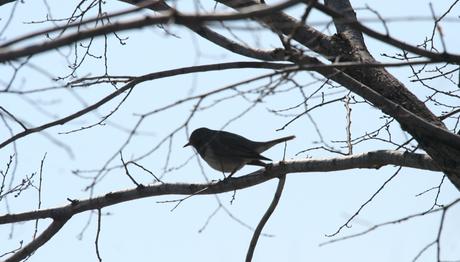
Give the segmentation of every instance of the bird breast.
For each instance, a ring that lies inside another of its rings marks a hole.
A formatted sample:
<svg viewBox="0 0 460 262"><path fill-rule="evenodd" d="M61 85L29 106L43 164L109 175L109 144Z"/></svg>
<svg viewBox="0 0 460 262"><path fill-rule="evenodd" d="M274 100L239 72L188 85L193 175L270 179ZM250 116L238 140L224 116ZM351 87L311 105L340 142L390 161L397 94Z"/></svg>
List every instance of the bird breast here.
<svg viewBox="0 0 460 262"><path fill-rule="evenodd" d="M202 155L203 159L214 169L223 172L233 172L240 169L241 168L246 164L241 158L235 159L237 158L227 157L223 158L218 156L214 154L213 150L206 150L204 156Z"/></svg>

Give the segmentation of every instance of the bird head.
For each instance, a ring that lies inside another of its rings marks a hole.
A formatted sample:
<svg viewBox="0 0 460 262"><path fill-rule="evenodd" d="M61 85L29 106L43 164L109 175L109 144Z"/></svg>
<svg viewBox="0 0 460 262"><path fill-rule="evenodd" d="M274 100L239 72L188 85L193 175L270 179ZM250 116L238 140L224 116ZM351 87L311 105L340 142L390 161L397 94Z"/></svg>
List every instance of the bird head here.
<svg viewBox="0 0 460 262"><path fill-rule="evenodd" d="M189 142L182 147L185 147L190 146L190 145L197 149L199 148L206 143L207 143L211 136L212 130L205 128L199 128L195 130L194 130L191 135L189 139Z"/></svg>

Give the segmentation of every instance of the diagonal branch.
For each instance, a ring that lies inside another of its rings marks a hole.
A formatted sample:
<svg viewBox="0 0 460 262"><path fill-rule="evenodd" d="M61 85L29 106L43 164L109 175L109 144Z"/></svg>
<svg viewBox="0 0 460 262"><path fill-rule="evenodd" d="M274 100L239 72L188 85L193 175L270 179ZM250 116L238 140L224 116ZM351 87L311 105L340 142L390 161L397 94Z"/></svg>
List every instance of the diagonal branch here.
<svg viewBox="0 0 460 262"><path fill-rule="evenodd" d="M400 123L411 128L409 131L412 135L423 134L425 138L429 138L443 143L445 145L460 150L460 136L453 133L426 120L384 96L366 85L340 70L332 67L321 67L322 63L318 59L306 56L299 58L303 60L295 61L293 59L300 59L294 56L290 58L299 65L306 64L314 64L315 71L323 75L324 77L329 78L342 85L351 91L359 95L377 107L383 112L395 118ZM445 168L451 169L455 169L456 165ZM460 189L460 180L458 186Z"/></svg>
<svg viewBox="0 0 460 262"><path fill-rule="evenodd" d="M51 127L64 124L72 120L82 116L94 110L110 101L119 95L130 89L135 87L138 84L143 82L161 78L184 74L200 72L206 72L218 70L231 69L252 68L281 69L290 66L285 64L279 64L264 62L232 62L230 63L225 63L213 64L180 68L162 71L144 75L136 78L124 86L106 96L97 102L63 118L35 127L27 129L7 139L0 144L0 149L13 142L21 138L34 133L39 132Z"/></svg>
<svg viewBox="0 0 460 262"><path fill-rule="evenodd" d="M267 61L282 61L286 60L286 55L283 49L265 50L255 48L251 48L240 44L212 30L208 27L202 24L194 23L188 23L183 25L193 31L202 37L217 45L230 51L244 56L262 60ZM156 11L173 11L179 13L163 1L159 1L159 3L155 5L146 7L149 9ZM128 3L135 5L139 5L139 1L135 0L120 0L120 1Z"/></svg>
<svg viewBox="0 0 460 262"><path fill-rule="evenodd" d="M317 9L325 14L330 16L336 20L339 20L341 24L345 24L373 38L393 46L427 58L429 58L435 61L449 62L452 63L460 63L460 55L450 54L445 52L443 53L435 53L406 43L402 41L392 37L387 34L380 33L364 25L358 21L355 17L353 18L346 17L345 15L327 6L322 4L317 1L312 1L312 5ZM334 0L329 2L335 2ZM352 7L348 3L348 6Z"/></svg>
<svg viewBox="0 0 460 262"><path fill-rule="evenodd" d="M278 11L266 16L253 16L252 19L259 21L269 27L272 31L286 35L312 50L326 57L335 57L339 54L339 50L334 49L333 42L330 37L324 34L312 27L301 23L300 21L280 11ZM267 6L264 4L260 4L260 2L256 0L240 0L236 1L232 0L218 0L216 1L237 10L242 11L247 7L256 6ZM304 0L301 2L309 2Z"/></svg>
<svg viewBox="0 0 460 262"><path fill-rule="evenodd" d="M59 231L70 218L71 217L61 217L53 220L53 222L49 225L47 229L43 231L40 235L23 248L16 252L11 256L4 261L7 262L19 261L24 259L30 255L47 242Z"/></svg>
<svg viewBox="0 0 460 262"><path fill-rule="evenodd" d="M21 48L10 50L7 48L0 48L0 62L3 62L37 54L53 49L74 43L78 41L115 32L134 29L139 29L147 26L172 22L176 24L184 25L201 24L206 22L219 21L239 20L256 16L266 16L273 12L276 12L285 8L298 4L300 0L289 0L269 7L247 8L235 13L209 14L183 14L178 12L173 8L161 15L153 16L146 16L125 22L111 23L91 29L83 30L70 34L66 36L42 43L32 44ZM201 28L197 27L194 29L198 30ZM12 42L17 41L12 39ZM207 33L211 33L209 30Z"/></svg>

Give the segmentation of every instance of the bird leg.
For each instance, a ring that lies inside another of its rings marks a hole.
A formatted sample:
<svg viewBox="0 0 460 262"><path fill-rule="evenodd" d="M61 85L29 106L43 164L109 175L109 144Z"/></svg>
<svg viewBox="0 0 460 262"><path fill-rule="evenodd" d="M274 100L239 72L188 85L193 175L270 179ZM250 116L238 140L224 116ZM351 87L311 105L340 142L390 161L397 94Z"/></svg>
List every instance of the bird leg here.
<svg viewBox="0 0 460 262"><path fill-rule="evenodd" d="M227 179L227 178L224 171L222 171L222 174L224 178L224 180Z"/></svg>
<svg viewBox="0 0 460 262"><path fill-rule="evenodd" d="M226 180L232 177L239 169L240 168L236 168L224 179Z"/></svg>

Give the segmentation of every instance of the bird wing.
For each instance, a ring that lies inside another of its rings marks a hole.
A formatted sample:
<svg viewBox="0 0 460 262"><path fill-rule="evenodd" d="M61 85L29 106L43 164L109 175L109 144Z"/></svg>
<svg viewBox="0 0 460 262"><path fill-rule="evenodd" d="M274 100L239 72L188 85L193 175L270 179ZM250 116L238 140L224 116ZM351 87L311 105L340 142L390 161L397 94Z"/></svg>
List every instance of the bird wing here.
<svg viewBox="0 0 460 262"><path fill-rule="evenodd" d="M214 152L215 156L225 157L244 158L254 160L272 160L261 155L255 150L258 145L257 142L252 141L236 134L231 133L223 131L219 131L221 132L217 133L215 139L212 140L211 143L215 143L216 147L221 149L220 152Z"/></svg>

